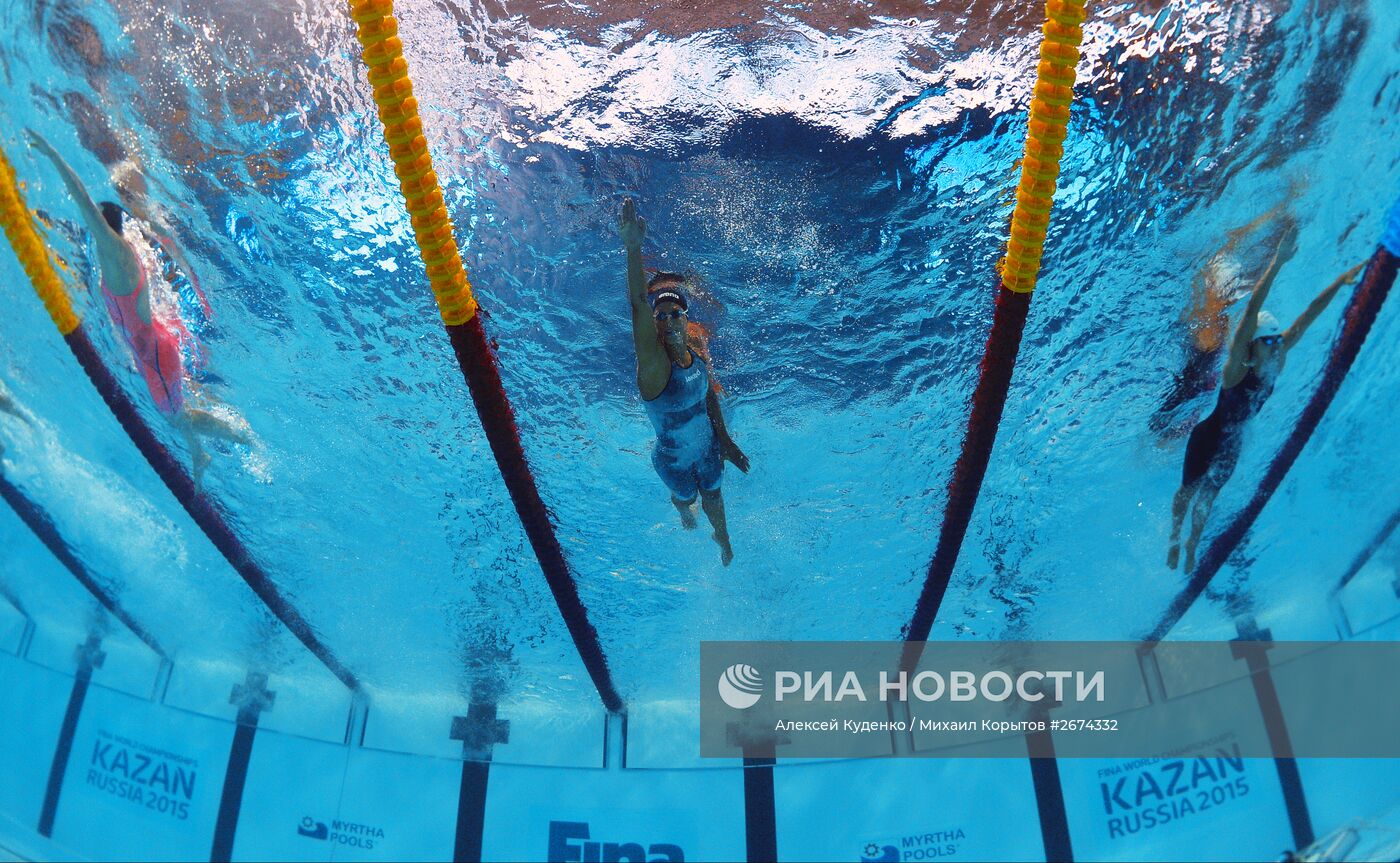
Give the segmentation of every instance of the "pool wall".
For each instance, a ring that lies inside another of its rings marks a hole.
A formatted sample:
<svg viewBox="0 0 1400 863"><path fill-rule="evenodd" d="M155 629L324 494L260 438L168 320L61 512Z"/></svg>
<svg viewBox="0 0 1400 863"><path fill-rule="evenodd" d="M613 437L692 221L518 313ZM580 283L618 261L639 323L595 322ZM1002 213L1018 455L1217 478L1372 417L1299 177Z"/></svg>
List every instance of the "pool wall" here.
<svg viewBox="0 0 1400 863"><path fill-rule="evenodd" d="M684 710L641 709L628 732L602 714L555 718L554 731L575 765L466 760L448 755L472 724L499 728L499 737L536 737L551 724L544 718L485 717L485 723L419 718L418 744L402 728L416 721L349 698L327 707L324 694L275 678L194 682L115 640L110 657L97 639L75 644L66 668L59 642L73 631L40 634L11 608L0 621L5 651L0 653L0 764L0 847L29 859L282 860L760 860L896 860L1260 860L1294 847L1300 820L1318 836L1400 802L1392 760L1298 759L1295 788L1271 759L1202 760L1188 787L1166 788L1153 761L960 759L925 758L803 762L745 767L725 759L707 767L655 768L686 740ZM229 688L228 709L204 714L175 705L201 684ZM1400 620L1393 617L1354 636L1366 640L1397 638ZM442 731L436 755L422 744L429 724ZM1235 716L1235 723L1263 722L1258 714ZM417 745L413 753L373 744Z"/></svg>

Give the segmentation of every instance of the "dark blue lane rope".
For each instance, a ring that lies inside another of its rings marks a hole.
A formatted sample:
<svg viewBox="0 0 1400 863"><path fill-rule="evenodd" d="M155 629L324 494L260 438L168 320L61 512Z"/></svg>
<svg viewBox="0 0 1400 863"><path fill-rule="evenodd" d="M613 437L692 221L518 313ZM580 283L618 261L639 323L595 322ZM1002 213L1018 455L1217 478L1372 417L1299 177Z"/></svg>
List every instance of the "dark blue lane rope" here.
<svg viewBox="0 0 1400 863"><path fill-rule="evenodd" d="M992 326L985 346L962 447L949 483L947 504L935 552L929 564L924 585L911 617L902 634L906 644L900 668L911 671L916 667L950 582L990 460L1007 397L1033 294L1014 292L998 284Z"/></svg>
<svg viewBox="0 0 1400 863"><path fill-rule="evenodd" d="M120 425L173 495L203 532L274 615L345 685L353 691L359 688L358 680L319 638L302 615L283 595L206 496L199 492L187 470L157 437L122 390L80 325L64 338L70 349Z"/></svg>
<svg viewBox="0 0 1400 863"><path fill-rule="evenodd" d="M1393 242L1395 249L1380 245L1370 260L1361 281L1343 315L1341 331L1333 346L1317 387L1289 436L1271 462L1252 498L1215 538L1182 589L1145 640L1161 641L1181 619L1244 539L1318 426L1354 362L1394 282L1400 257L1400 206L1398 202L1392 213L1386 242Z"/></svg>
<svg viewBox="0 0 1400 863"><path fill-rule="evenodd" d="M614 682L599 637L590 619L527 460L524 451L514 413L500 377L498 366L479 313L466 322L446 327L456 357L511 500L559 610L582 661L607 711L621 714L626 708Z"/></svg>
<svg viewBox="0 0 1400 863"><path fill-rule="evenodd" d="M61 536L47 514L4 476L0 473L0 495L15 512L20 519L51 553L102 606L162 659L170 659L152 634L123 608L118 600L108 592L73 553Z"/></svg>

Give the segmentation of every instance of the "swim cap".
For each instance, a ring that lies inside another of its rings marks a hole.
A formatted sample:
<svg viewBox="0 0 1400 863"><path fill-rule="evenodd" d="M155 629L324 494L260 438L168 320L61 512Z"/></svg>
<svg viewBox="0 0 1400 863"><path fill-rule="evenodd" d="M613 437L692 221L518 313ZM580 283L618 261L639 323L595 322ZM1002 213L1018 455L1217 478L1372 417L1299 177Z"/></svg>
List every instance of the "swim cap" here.
<svg viewBox="0 0 1400 863"><path fill-rule="evenodd" d="M1279 334L1282 330L1278 321L1271 313L1266 310L1261 310L1258 314L1256 320L1256 336L1266 336Z"/></svg>
<svg viewBox="0 0 1400 863"><path fill-rule="evenodd" d="M654 309L659 302L668 301L676 303L684 310L688 310L688 301L683 291L678 287L666 287L649 293L647 298L650 306Z"/></svg>

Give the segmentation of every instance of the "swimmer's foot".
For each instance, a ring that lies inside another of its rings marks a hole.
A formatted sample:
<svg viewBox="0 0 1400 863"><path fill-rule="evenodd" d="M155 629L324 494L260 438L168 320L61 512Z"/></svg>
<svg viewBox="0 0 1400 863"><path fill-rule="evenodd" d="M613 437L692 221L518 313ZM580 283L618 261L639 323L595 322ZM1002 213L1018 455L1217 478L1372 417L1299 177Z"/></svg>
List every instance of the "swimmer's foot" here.
<svg viewBox="0 0 1400 863"><path fill-rule="evenodd" d="M196 492L203 494L203 480L206 468L212 463L212 458L201 449L193 454L192 463L192 477Z"/></svg>
<svg viewBox="0 0 1400 863"><path fill-rule="evenodd" d="M714 541L720 546L722 566L729 566L733 559L734 555L728 535L717 532L713 534Z"/></svg>
<svg viewBox="0 0 1400 863"><path fill-rule="evenodd" d="M1188 547L1185 560L1183 572L1189 574L1195 570L1195 547Z"/></svg>
<svg viewBox="0 0 1400 863"><path fill-rule="evenodd" d="M1178 564L1179 552L1179 544L1173 543L1169 549L1166 562L1168 567L1171 569L1176 569Z"/></svg>

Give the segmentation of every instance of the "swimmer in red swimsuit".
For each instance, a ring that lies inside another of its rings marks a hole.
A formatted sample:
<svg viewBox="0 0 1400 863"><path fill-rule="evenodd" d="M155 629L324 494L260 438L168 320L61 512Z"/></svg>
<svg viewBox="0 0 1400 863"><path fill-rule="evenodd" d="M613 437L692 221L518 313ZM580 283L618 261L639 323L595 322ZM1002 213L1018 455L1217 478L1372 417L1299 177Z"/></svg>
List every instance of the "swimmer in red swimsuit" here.
<svg viewBox="0 0 1400 863"><path fill-rule="evenodd" d="M101 270L101 291L106 308L130 349L157 409L183 434L191 456L195 485L200 485L203 473L211 460L204 449L201 438L208 437L250 446L253 438L245 426L186 402L186 391L199 395L202 402L212 401L208 396L196 391L187 379L182 344L192 339L179 315L157 315L152 307L150 279L141 258L124 236L126 213L117 203L94 203L74 171L44 138L30 131L33 146L54 164L93 238Z"/></svg>

